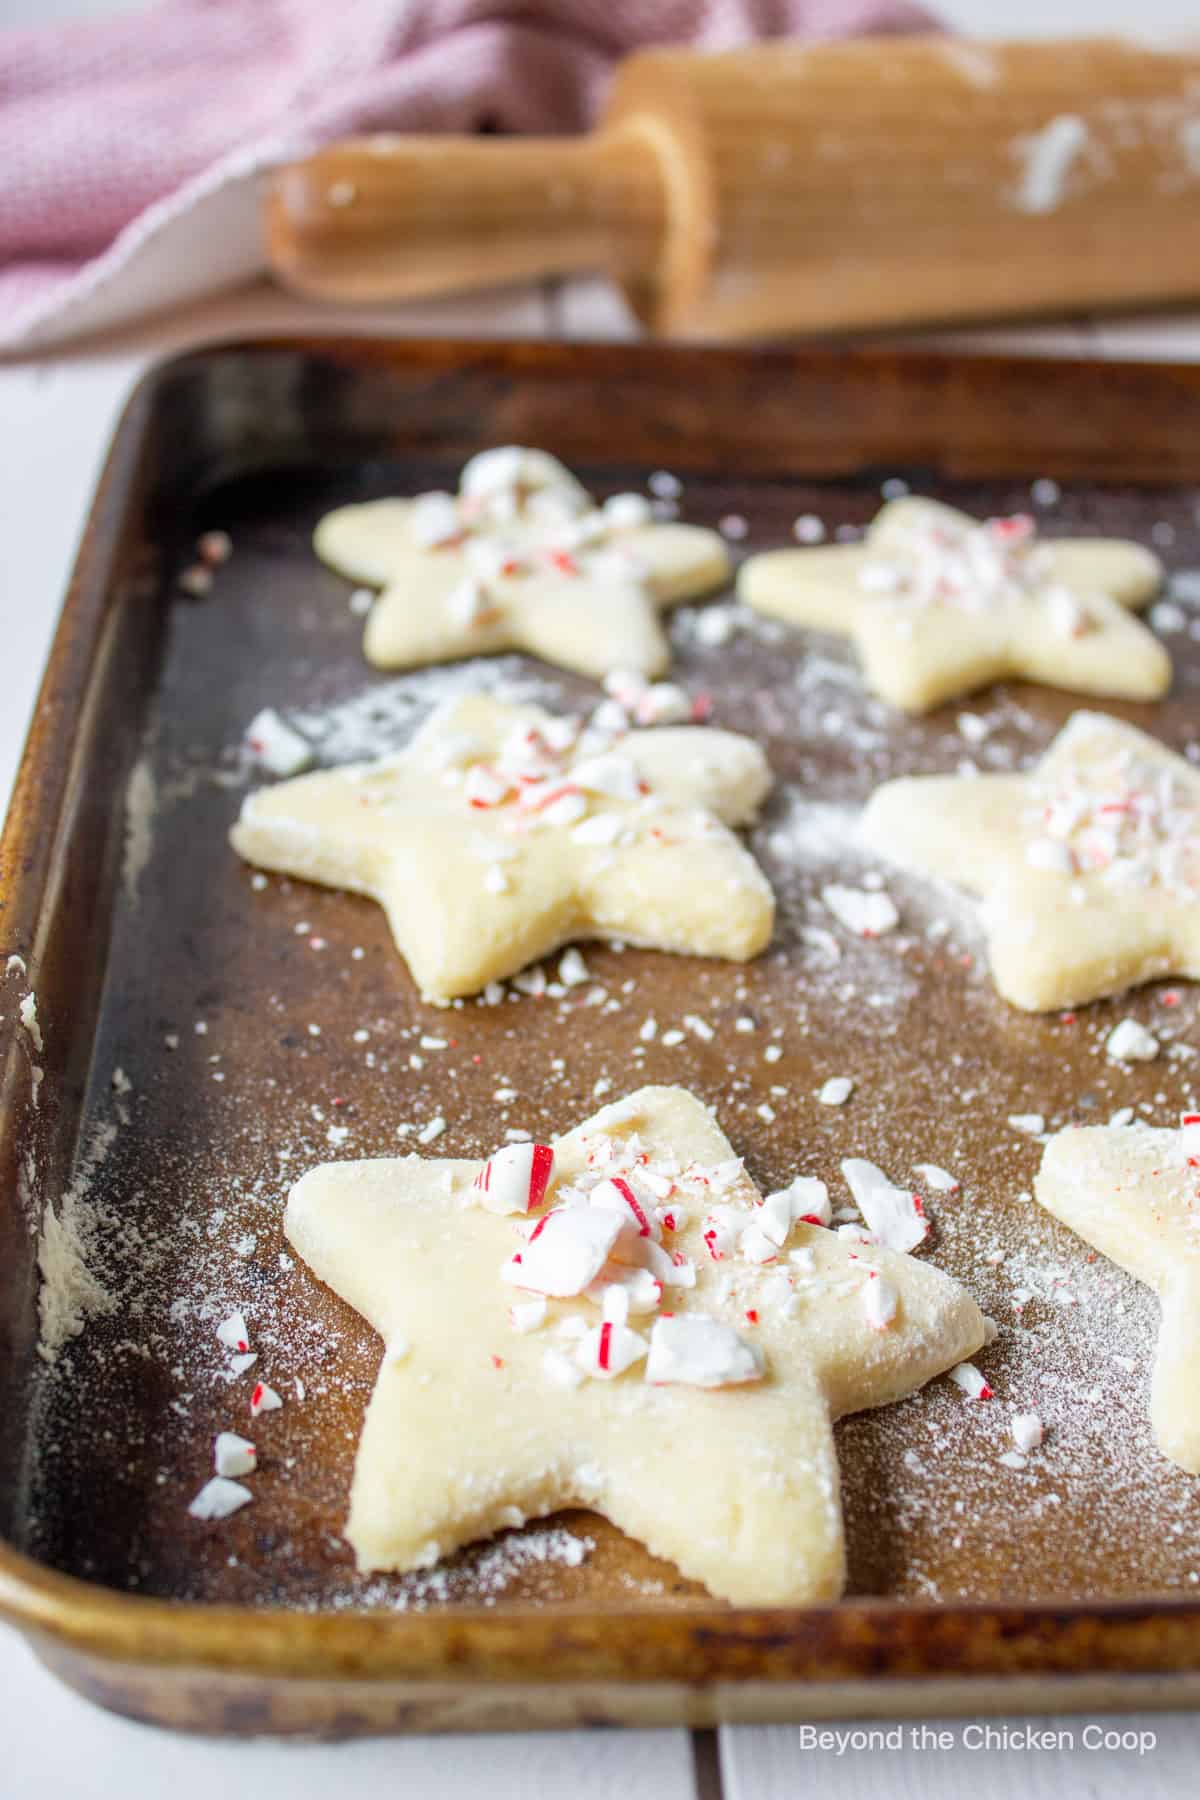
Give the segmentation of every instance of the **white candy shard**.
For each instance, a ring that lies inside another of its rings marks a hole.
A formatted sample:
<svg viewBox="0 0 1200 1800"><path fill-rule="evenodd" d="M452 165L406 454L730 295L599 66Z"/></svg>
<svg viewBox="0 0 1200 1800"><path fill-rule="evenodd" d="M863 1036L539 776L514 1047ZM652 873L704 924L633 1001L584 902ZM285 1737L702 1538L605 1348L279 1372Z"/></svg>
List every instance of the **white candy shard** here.
<svg viewBox="0 0 1200 1800"><path fill-rule="evenodd" d="M618 1264L613 1264L603 1270L597 1287L589 1291L589 1298L599 1298L605 1308L613 1304L610 1297L618 1290L623 1296L627 1315L646 1315L656 1310L662 1297L663 1285L649 1268Z"/></svg>
<svg viewBox="0 0 1200 1800"><path fill-rule="evenodd" d="M1070 639L1084 635L1095 626L1095 618L1080 598L1068 588L1059 583L1047 589L1045 601L1051 626L1057 635Z"/></svg>
<svg viewBox="0 0 1200 1800"><path fill-rule="evenodd" d="M265 1384L258 1382L255 1386L251 1396L250 1405L251 1416L256 1417L263 1413L280 1409L283 1404L282 1398L277 1391Z"/></svg>
<svg viewBox="0 0 1200 1800"><path fill-rule="evenodd" d="M506 1145L495 1151L474 1177L470 1193L475 1202L486 1210L503 1215L530 1212L542 1204L553 1172L554 1150L548 1145L526 1142Z"/></svg>
<svg viewBox="0 0 1200 1800"><path fill-rule="evenodd" d="M853 1092L854 1080L848 1077L833 1077L824 1083L817 1096L819 1104L829 1106L843 1105Z"/></svg>
<svg viewBox="0 0 1200 1800"><path fill-rule="evenodd" d="M603 504L602 512L609 525L617 531L643 526L652 522L653 514L651 503L645 496L631 491L610 496Z"/></svg>
<svg viewBox="0 0 1200 1800"><path fill-rule="evenodd" d="M270 773L282 777L293 776L311 767L314 760L312 748L304 738L287 724L274 708L263 708L246 728L243 741L254 760Z"/></svg>
<svg viewBox="0 0 1200 1800"><path fill-rule="evenodd" d="M1026 1453L1041 1446L1044 1435L1043 1422L1036 1413L1015 1414L1011 1421L1011 1433L1018 1451Z"/></svg>
<svg viewBox="0 0 1200 1800"><path fill-rule="evenodd" d="M214 1440L214 1466L216 1474L223 1477L233 1477L253 1473L256 1468L256 1449L254 1443L234 1433L225 1431L217 1434Z"/></svg>
<svg viewBox="0 0 1200 1800"><path fill-rule="evenodd" d="M258 1360L258 1353L251 1352L232 1355L230 1362L230 1370L236 1376L246 1373Z"/></svg>
<svg viewBox="0 0 1200 1800"><path fill-rule="evenodd" d="M463 529L455 499L447 492L429 492L416 497L409 513L408 528L413 542L422 549L430 549L455 541L462 533Z"/></svg>
<svg viewBox="0 0 1200 1800"><path fill-rule="evenodd" d="M1118 1023L1109 1034L1105 1042L1105 1053L1110 1059L1121 1062L1154 1060L1160 1052L1159 1040L1150 1031L1133 1018L1127 1017Z"/></svg>
<svg viewBox="0 0 1200 1800"><path fill-rule="evenodd" d="M540 1219L525 1244L502 1269L502 1278L511 1284L555 1297L577 1296L597 1278L623 1229L622 1218L615 1212L601 1207L575 1208L554 1210Z"/></svg>
<svg viewBox="0 0 1200 1800"><path fill-rule="evenodd" d="M895 1319L899 1302L899 1292L891 1282L872 1271L862 1291L863 1308L868 1323L873 1329L884 1330Z"/></svg>
<svg viewBox="0 0 1200 1800"><path fill-rule="evenodd" d="M899 912L891 899L885 892L856 889L832 883L822 888L821 897L826 907L846 928L859 935L871 938L877 937L893 930L899 924Z"/></svg>
<svg viewBox="0 0 1200 1800"><path fill-rule="evenodd" d="M575 1362L587 1375L602 1379L612 1379L646 1357L649 1347L647 1341L641 1334L625 1325L607 1321L589 1330L579 1342L575 1352Z"/></svg>
<svg viewBox="0 0 1200 1800"><path fill-rule="evenodd" d="M571 1389L580 1386L585 1378L583 1373L569 1357L559 1350L551 1348L545 1351L543 1357L543 1371L549 1381L560 1387Z"/></svg>
<svg viewBox="0 0 1200 1800"><path fill-rule="evenodd" d="M252 1500L253 1496L250 1490L238 1482L221 1476L213 1476L189 1503L188 1512L192 1517L202 1520L220 1520L228 1517Z"/></svg>
<svg viewBox="0 0 1200 1800"><path fill-rule="evenodd" d="M957 1190L961 1184L955 1176L940 1166L929 1163L915 1164L915 1170L924 1185L936 1192L951 1192Z"/></svg>
<svg viewBox="0 0 1200 1800"><path fill-rule="evenodd" d="M928 1235L929 1223L925 1217L921 1198L917 1193L894 1186L877 1166L860 1157L842 1160L842 1172L870 1230L880 1243L894 1250L908 1253Z"/></svg>
<svg viewBox="0 0 1200 1800"><path fill-rule="evenodd" d="M590 979L590 975L583 957L577 948L570 948L563 954L558 966L558 978L568 988L586 984Z"/></svg>
<svg viewBox="0 0 1200 1800"><path fill-rule="evenodd" d="M658 1318L652 1328L645 1377L650 1383L675 1383L708 1388L757 1381L763 1377L763 1363L758 1349L723 1322L697 1313Z"/></svg>
<svg viewBox="0 0 1200 1800"><path fill-rule="evenodd" d="M1035 1113L1025 1114L1009 1115L1007 1122L1015 1130L1023 1134L1036 1137L1041 1135L1045 1129L1045 1120L1043 1115Z"/></svg>
<svg viewBox="0 0 1200 1800"><path fill-rule="evenodd" d="M544 1296L535 1296L523 1301L515 1302L509 1309L510 1322L514 1330L522 1334L527 1334L537 1330L545 1323L548 1309L547 1302Z"/></svg>
<svg viewBox="0 0 1200 1800"><path fill-rule="evenodd" d="M249 1341L247 1325L242 1312L236 1312L224 1320L216 1329L215 1334L220 1342L231 1350L243 1354L249 1350Z"/></svg>
<svg viewBox="0 0 1200 1800"><path fill-rule="evenodd" d="M977 1367L972 1362L964 1362L957 1365L948 1372L950 1380L970 1398L980 1400L993 1398L993 1391Z"/></svg>

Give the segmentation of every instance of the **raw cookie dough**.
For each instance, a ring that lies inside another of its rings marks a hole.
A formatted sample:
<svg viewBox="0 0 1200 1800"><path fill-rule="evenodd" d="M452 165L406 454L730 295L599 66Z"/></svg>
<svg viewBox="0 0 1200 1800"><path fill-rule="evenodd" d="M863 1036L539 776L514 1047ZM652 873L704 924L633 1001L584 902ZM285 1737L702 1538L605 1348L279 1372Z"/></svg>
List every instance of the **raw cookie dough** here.
<svg viewBox="0 0 1200 1800"><path fill-rule="evenodd" d="M756 610L798 624L852 637L870 690L906 711L920 712L999 679L1015 676L1087 694L1153 699L1166 691L1171 675L1169 656L1157 639L1124 609L1145 606L1161 583L1162 568L1155 555L1133 543L1106 539L1040 541L1033 520L1024 515L979 522L937 502L912 497L891 502L879 512L861 545L781 550L749 558L738 575L738 595Z"/></svg>
<svg viewBox="0 0 1200 1800"><path fill-rule="evenodd" d="M773 925L774 899L764 874L728 828L752 820L771 782L759 746L736 734L699 726L618 732L475 696L438 708L404 751L380 760L299 777L248 795L230 838L237 852L254 864L375 897L384 907L396 942L425 1000L442 1001L475 993L573 939L599 937L683 953L747 961L767 946Z"/></svg>
<svg viewBox="0 0 1200 1800"><path fill-rule="evenodd" d="M363 650L378 667L401 668L507 650L524 650L560 667L598 679L615 667L656 676L670 663L670 649L658 617L661 610L724 585L730 575L729 555L718 533L688 524L655 522L650 502L638 494L618 495L598 508L566 468L543 452L511 446L481 453L464 466L458 496L440 493L342 507L321 520L313 539L318 556L345 576L383 590L367 621Z"/></svg>
<svg viewBox="0 0 1200 1800"><path fill-rule="evenodd" d="M924 874L950 879L980 895L993 977L1000 993L1015 1006L1034 1012L1078 1005L1160 976L1200 976L1200 774L1155 739L1111 717L1086 711L1074 713L1037 765L1023 775L933 776L893 780L876 789L862 817L861 834L874 849Z"/></svg>
<svg viewBox="0 0 1200 1800"><path fill-rule="evenodd" d="M1179 1130L1154 1129L1146 1126L1070 1128L1058 1132L1046 1146L1034 1189L1039 1202L1086 1241L1154 1290L1161 1300L1162 1314L1149 1407L1155 1440L1163 1454L1191 1473L1200 1474L1200 1117L1187 1116Z"/></svg>
<svg viewBox="0 0 1200 1800"><path fill-rule="evenodd" d="M309 1268L374 1325L386 1346L357 1452L346 1534L364 1570L430 1566L469 1541L570 1505L590 1506L716 1594L743 1605L808 1604L837 1598L845 1575L833 1418L899 1400L982 1345L983 1317L964 1289L931 1266L803 1221L815 1207L830 1217L822 1183L802 1180L764 1204L705 1106L683 1088L646 1088L602 1110L556 1143L546 1211L537 1223L485 1209L523 1206L551 1147L509 1146L485 1164L405 1158L323 1165L306 1174L289 1194L285 1233Z"/></svg>

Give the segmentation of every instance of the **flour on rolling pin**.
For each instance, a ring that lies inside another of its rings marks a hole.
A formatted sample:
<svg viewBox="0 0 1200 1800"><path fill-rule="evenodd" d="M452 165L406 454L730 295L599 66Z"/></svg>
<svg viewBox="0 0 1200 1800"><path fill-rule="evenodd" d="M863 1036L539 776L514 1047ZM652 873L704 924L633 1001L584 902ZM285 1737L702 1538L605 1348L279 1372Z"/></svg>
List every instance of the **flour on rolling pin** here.
<svg viewBox="0 0 1200 1800"><path fill-rule="evenodd" d="M1072 186L1077 188L1079 179L1085 170L1094 176L1102 176L1111 166L1095 144L1083 119L1073 114L1062 114L1050 120L1042 130L1016 141L1013 148L1023 167L1014 202L1019 211L1031 214L1043 214L1055 211Z"/></svg>

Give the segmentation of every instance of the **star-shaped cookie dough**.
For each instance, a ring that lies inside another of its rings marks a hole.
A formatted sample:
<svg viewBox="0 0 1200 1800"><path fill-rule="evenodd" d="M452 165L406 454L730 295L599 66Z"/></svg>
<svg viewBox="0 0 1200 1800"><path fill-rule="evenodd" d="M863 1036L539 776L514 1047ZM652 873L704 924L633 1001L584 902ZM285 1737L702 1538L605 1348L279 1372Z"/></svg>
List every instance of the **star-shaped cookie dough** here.
<svg viewBox="0 0 1200 1800"><path fill-rule="evenodd" d="M738 576L738 593L752 608L795 624L839 633L853 639L870 689L903 710L921 712L999 679L1018 677L1082 693L1144 699L1164 694L1171 680L1170 659L1160 642L1125 610L1145 606L1162 581L1159 559L1136 544L1112 539L1038 540L1033 520L1025 515L979 522L942 504L913 497L891 502L880 511L860 545L781 550L748 558Z"/></svg>
<svg viewBox="0 0 1200 1800"><path fill-rule="evenodd" d="M386 1346L357 1452L346 1534L364 1570L427 1567L469 1541L573 1504L591 1507L720 1596L741 1604L804 1604L836 1598L845 1580L839 1483L831 1422L844 1413L897 1401L970 1354L984 1341L982 1314L957 1282L906 1255L843 1239L802 1216L829 1203L820 1182L800 1181L764 1203L705 1106L682 1088L646 1088L603 1110L551 1146L509 1146L485 1164L408 1158L329 1164L311 1171L290 1191L287 1239L316 1275L371 1322Z"/></svg>
<svg viewBox="0 0 1200 1800"><path fill-rule="evenodd" d="M983 898L981 912L995 985L1011 1004L1033 1012L1077 1005L1165 975L1200 976L1200 774L1160 742L1115 719L1086 711L1074 713L1036 766L1022 775L932 776L894 780L876 789L865 810L860 831L867 844L904 866L958 883Z"/></svg>
<svg viewBox="0 0 1200 1800"><path fill-rule="evenodd" d="M759 746L743 736L699 726L618 732L475 695L437 709L405 750L381 760L303 776L248 795L230 837L235 850L253 864L375 897L385 908L395 941L425 999L439 1002L476 993L572 939L602 937L679 953L747 960L767 946L775 905L765 876L728 827L750 821L771 783Z"/></svg>
<svg viewBox="0 0 1200 1800"><path fill-rule="evenodd" d="M598 679L615 667L655 676L668 666L671 651L658 618L661 610L723 586L730 574L729 555L718 533L691 525L655 520L650 502L638 494L617 495L598 508L568 470L544 452L507 446L475 456L463 469L458 496L438 493L345 506L322 519L313 538L318 556L346 577L383 589L367 621L363 650L378 667L401 668L511 650L527 651L556 666Z"/></svg>
<svg viewBox="0 0 1200 1800"><path fill-rule="evenodd" d="M1150 1410L1154 1437L1163 1454L1191 1473L1200 1474L1200 1117L1187 1117L1178 1131L1143 1126L1071 1128L1060 1131L1047 1143L1034 1189L1039 1202L1083 1239L1155 1291L1161 1300L1162 1315L1152 1383Z"/></svg>

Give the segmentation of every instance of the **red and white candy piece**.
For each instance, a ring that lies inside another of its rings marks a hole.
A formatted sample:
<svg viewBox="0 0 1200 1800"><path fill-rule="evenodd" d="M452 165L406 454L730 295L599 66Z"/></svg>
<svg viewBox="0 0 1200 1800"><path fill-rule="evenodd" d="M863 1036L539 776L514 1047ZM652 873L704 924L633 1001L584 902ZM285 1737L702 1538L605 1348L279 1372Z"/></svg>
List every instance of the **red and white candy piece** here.
<svg viewBox="0 0 1200 1800"><path fill-rule="evenodd" d="M555 1297L570 1297L580 1294L597 1278L622 1231L622 1219L616 1212L601 1208L559 1208L541 1217L523 1246L502 1268L502 1277L507 1283Z"/></svg>
<svg viewBox="0 0 1200 1800"><path fill-rule="evenodd" d="M912 1251L927 1236L929 1229L921 1198L918 1194L894 1186L877 1166L862 1158L848 1158L841 1163L843 1174L872 1234L888 1248L902 1252Z"/></svg>
<svg viewBox="0 0 1200 1800"><path fill-rule="evenodd" d="M657 1319L651 1332L645 1379L654 1384L671 1383L710 1388L760 1381L764 1372L762 1358L757 1348L722 1321L700 1314L681 1314Z"/></svg>
<svg viewBox="0 0 1200 1800"><path fill-rule="evenodd" d="M837 884L830 884L821 889L821 898L825 905L846 928L860 936L874 938L893 930L899 924L899 913L894 903L885 892L856 889Z"/></svg>
<svg viewBox="0 0 1200 1800"><path fill-rule="evenodd" d="M575 1363L592 1378L611 1379L621 1374L648 1355L648 1342L641 1334L624 1324L607 1320L589 1330L579 1342L575 1351Z"/></svg>
<svg viewBox="0 0 1200 1800"><path fill-rule="evenodd" d="M876 1271L870 1271L862 1292L863 1309L868 1323L874 1330L884 1330L894 1321L898 1309L899 1293L895 1286Z"/></svg>
<svg viewBox="0 0 1200 1800"><path fill-rule="evenodd" d="M925 1186L937 1192L954 1192L962 1185L954 1175L940 1166L929 1163L915 1164L915 1170Z"/></svg>
<svg viewBox="0 0 1200 1800"><path fill-rule="evenodd" d="M214 1440L214 1468L217 1475L224 1477L235 1477L255 1472L256 1467L256 1447L251 1441L231 1432L224 1431L217 1434Z"/></svg>
<svg viewBox="0 0 1200 1800"><path fill-rule="evenodd" d="M957 1365L948 1372L950 1380L963 1391L968 1398L979 1400L986 1400L993 1397L993 1391L982 1374L972 1362L964 1362Z"/></svg>
<svg viewBox="0 0 1200 1800"><path fill-rule="evenodd" d="M553 1172L554 1152L551 1146L533 1143L516 1143L501 1147L486 1161L473 1180L471 1192L477 1204L491 1212L504 1215L531 1212L542 1204Z"/></svg>
<svg viewBox="0 0 1200 1800"><path fill-rule="evenodd" d="M476 763L468 771L463 784L463 792L469 804L476 809L491 809L503 803L510 791L510 784L487 765Z"/></svg>
<svg viewBox="0 0 1200 1800"><path fill-rule="evenodd" d="M190 1516L200 1520L221 1520L230 1516L253 1499L251 1491L239 1482L218 1475L213 1477L203 1486L190 1503L188 1509Z"/></svg>
<svg viewBox="0 0 1200 1800"><path fill-rule="evenodd" d="M260 767L277 776L288 777L301 773L312 765L314 757L310 744L287 723L275 709L267 707L261 710L246 728L244 741L249 752Z"/></svg>
<svg viewBox="0 0 1200 1800"><path fill-rule="evenodd" d="M648 1238L639 1240L638 1253L643 1266L659 1284L665 1287L690 1289L696 1287L696 1265L679 1250L668 1252L663 1246Z"/></svg>
<svg viewBox="0 0 1200 1800"><path fill-rule="evenodd" d="M1181 1116L1179 1135L1181 1153L1185 1161L1190 1164L1200 1163L1200 1114L1188 1113Z"/></svg>
<svg viewBox="0 0 1200 1800"><path fill-rule="evenodd" d="M216 1336L221 1343L234 1352L245 1354L249 1349L249 1336L245 1318L241 1312L235 1312L225 1319L216 1329Z"/></svg>
<svg viewBox="0 0 1200 1800"><path fill-rule="evenodd" d="M832 1216L827 1186L817 1178L797 1177L787 1187L768 1194L756 1212L756 1221L762 1233L777 1247L783 1248L794 1224L799 1221L828 1226Z"/></svg>
<svg viewBox="0 0 1200 1800"><path fill-rule="evenodd" d="M281 1396L271 1387L260 1382L255 1384L250 1401L251 1416L256 1417L263 1413L280 1409L283 1404Z"/></svg>
<svg viewBox="0 0 1200 1800"><path fill-rule="evenodd" d="M613 1263L606 1266L598 1280L588 1292L588 1298L599 1301L607 1310L613 1303L609 1297L618 1290L624 1297L627 1317L649 1314L656 1310L662 1298L663 1285L648 1268Z"/></svg>
<svg viewBox="0 0 1200 1800"><path fill-rule="evenodd" d="M573 781L587 793L599 794L612 799L635 801L641 797L644 789L634 763L627 757L615 752L578 762L571 771Z"/></svg>
<svg viewBox="0 0 1200 1800"><path fill-rule="evenodd" d="M621 1231L614 1253L618 1261L636 1261L640 1240L658 1241L661 1232L654 1209L643 1204L625 1176L604 1179L590 1192L589 1201L592 1208L616 1213L621 1221Z"/></svg>

